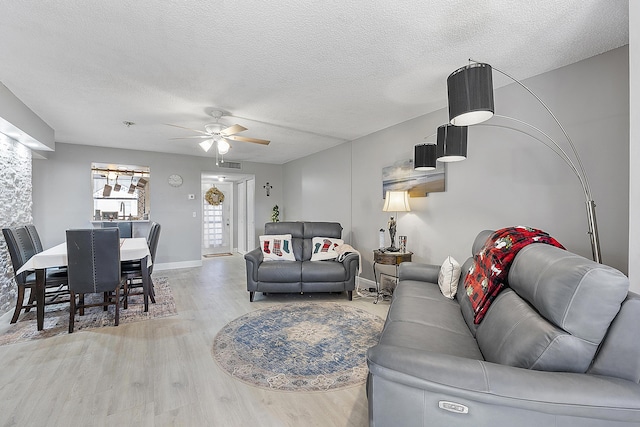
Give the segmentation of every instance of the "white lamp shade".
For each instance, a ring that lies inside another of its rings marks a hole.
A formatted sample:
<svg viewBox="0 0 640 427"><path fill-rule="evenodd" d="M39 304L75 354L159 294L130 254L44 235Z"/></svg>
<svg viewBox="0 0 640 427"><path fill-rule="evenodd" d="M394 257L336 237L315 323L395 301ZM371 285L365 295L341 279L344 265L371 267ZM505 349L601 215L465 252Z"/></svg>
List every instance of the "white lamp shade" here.
<svg viewBox="0 0 640 427"><path fill-rule="evenodd" d="M387 191L383 208L383 212L407 212L411 210L409 203L409 196L407 191Z"/></svg>
<svg viewBox="0 0 640 427"><path fill-rule="evenodd" d="M208 139L199 143L200 147L206 152L210 149L213 144L213 140L209 139Z"/></svg>
<svg viewBox="0 0 640 427"><path fill-rule="evenodd" d="M230 148L230 145L226 140L222 139L220 139L217 143L217 145L218 153L222 155L227 154Z"/></svg>

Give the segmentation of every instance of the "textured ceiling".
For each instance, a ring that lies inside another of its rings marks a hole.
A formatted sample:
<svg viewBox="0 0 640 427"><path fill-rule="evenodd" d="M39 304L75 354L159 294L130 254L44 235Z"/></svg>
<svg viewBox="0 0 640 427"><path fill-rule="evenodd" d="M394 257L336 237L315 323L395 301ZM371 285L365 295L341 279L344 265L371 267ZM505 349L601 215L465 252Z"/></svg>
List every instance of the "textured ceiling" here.
<svg viewBox="0 0 640 427"><path fill-rule="evenodd" d="M110 1L106 2L21 0L2 3L0 10L0 81L55 130L57 142L115 147L205 156L194 140L171 141L170 138L195 134L163 125L169 123L202 130L213 119L207 113L216 107L233 115L222 120L228 124L238 123L248 128L243 136L272 140L268 147L234 141L226 159L280 164L371 133L446 106L446 76L471 58L492 64L521 79L567 65L628 43L628 0L496 0L474 1L434 0L389 2L381 0L308 2L296 0L164 0ZM127 128L123 121L137 123Z"/></svg>

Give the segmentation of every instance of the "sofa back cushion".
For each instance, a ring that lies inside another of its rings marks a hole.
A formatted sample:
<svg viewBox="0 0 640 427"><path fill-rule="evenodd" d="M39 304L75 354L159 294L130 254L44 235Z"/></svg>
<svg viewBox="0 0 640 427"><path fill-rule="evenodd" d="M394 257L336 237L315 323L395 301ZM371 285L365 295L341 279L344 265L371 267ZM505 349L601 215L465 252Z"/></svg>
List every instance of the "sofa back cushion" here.
<svg viewBox="0 0 640 427"><path fill-rule="evenodd" d="M461 267L461 272L459 282L459 288L456 295L456 299L460 307L464 319L471 333L475 336L477 326L474 322L474 311L469 298L463 285L467 274L468 274L470 269L474 264L474 258L469 257Z"/></svg>
<svg viewBox="0 0 640 427"><path fill-rule="evenodd" d="M303 222L273 222L265 224L265 234L270 235L277 235L292 234L292 244L296 261L301 261L303 254L303 246L304 224Z"/></svg>
<svg viewBox="0 0 640 427"><path fill-rule="evenodd" d="M471 332L475 336L477 326L474 322L474 312L469 298L463 285L471 267L474 265L474 257L483 247L488 238L494 233L494 230L482 230L476 237L472 245L472 257L468 258L461 267L461 271L459 280L458 291L456 295L456 299L459 305L465 321Z"/></svg>
<svg viewBox="0 0 640 427"><path fill-rule="evenodd" d="M493 230L482 230L476 237L473 243L472 248L472 257L475 257L483 248L486 242L491 236L495 231Z"/></svg>
<svg viewBox="0 0 640 427"><path fill-rule="evenodd" d="M507 288L496 297L476 331L476 340L486 361L522 368L548 371L585 372L589 366L598 345L580 339L555 326L546 320L512 290Z"/></svg>
<svg viewBox="0 0 640 427"><path fill-rule="evenodd" d="M307 261L311 259L313 246L312 241L312 237L318 237L341 238L342 234L342 227L339 223L331 222L273 222L265 224L265 234L271 235L276 234L292 234L292 245L296 261Z"/></svg>
<svg viewBox="0 0 640 427"><path fill-rule="evenodd" d="M629 289L629 280L624 274L613 268L549 245L532 244L527 247L515 258L510 271L508 280L509 286L538 310L542 316L555 325L580 338L599 345L627 294Z"/></svg>
<svg viewBox="0 0 640 427"><path fill-rule="evenodd" d="M512 263L508 278L510 290L504 291L495 300L477 330L476 336L481 350L486 359L493 362L532 369L575 372L586 372L610 324L620 309L620 305L628 293L629 280L619 271L555 247L543 244L531 244L521 250Z"/></svg>
<svg viewBox="0 0 640 427"><path fill-rule="evenodd" d="M588 372L595 375L603 375L616 377L640 383L640 326L640 295L630 292L623 303L620 311L612 323L593 363Z"/></svg>
<svg viewBox="0 0 640 427"><path fill-rule="evenodd" d="M307 261L311 259L313 250L313 244L312 239L315 237L324 237L340 239L342 235L342 227L339 223L329 222L304 222L303 233L304 240L303 238L302 260Z"/></svg>

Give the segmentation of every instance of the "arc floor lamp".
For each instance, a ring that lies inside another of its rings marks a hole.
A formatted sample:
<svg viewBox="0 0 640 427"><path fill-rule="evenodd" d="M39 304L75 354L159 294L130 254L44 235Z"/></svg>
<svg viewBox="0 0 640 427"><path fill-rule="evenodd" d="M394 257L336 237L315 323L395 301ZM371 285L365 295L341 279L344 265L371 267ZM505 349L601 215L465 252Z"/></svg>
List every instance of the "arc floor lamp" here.
<svg viewBox="0 0 640 427"><path fill-rule="evenodd" d="M576 148L564 127L546 104L530 89L521 82L510 75L488 64L475 61L470 58L470 64L459 69L450 74L447 80L448 94L449 117L450 123L439 127L438 131L437 152L438 161L453 161L466 159L466 152L467 126L476 125L484 122L494 116L494 107L492 74L492 70L499 72L516 83L523 88L538 101L551 116L562 132L567 142L569 150L563 149L561 145L542 130L521 120L504 116L495 115L500 118L511 121L536 132L538 136L517 128L495 124L484 124L490 126L506 127L526 134L543 143L564 161L572 170L579 180L585 197L587 213L588 229L594 261L601 263L601 255L595 208L596 204L593 199L586 172ZM451 131L456 128L465 130ZM448 146L452 153L447 153Z"/></svg>

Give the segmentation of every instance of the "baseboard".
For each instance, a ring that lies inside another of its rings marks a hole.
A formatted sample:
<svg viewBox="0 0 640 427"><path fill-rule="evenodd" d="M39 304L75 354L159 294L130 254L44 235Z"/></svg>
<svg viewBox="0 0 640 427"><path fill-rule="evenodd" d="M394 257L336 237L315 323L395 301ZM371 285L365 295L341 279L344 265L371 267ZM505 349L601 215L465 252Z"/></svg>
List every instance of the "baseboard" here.
<svg viewBox="0 0 640 427"><path fill-rule="evenodd" d="M360 289L364 289L375 288L376 286L375 281L373 280L360 277L356 277L356 287Z"/></svg>
<svg viewBox="0 0 640 427"><path fill-rule="evenodd" d="M193 260L191 261L176 262L164 263L158 263L154 264L154 272L158 271L167 270L180 269L185 268L202 267L202 260Z"/></svg>

